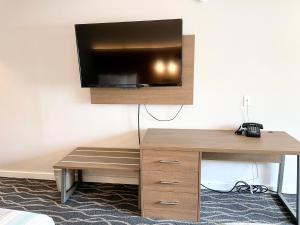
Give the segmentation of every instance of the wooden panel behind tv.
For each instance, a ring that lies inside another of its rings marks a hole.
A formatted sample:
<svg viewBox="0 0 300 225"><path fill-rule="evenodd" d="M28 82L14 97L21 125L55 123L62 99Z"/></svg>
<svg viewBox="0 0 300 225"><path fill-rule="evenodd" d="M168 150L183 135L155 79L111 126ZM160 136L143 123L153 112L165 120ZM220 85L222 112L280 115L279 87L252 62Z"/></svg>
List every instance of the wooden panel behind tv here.
<svg viewBox="0 0 300 225"><path fill-rule="evenodd" d="M195 39L194 35L183 35L182 70L182 86L166 87L155 87L133 88L90 88L91 96L91 103L94 104L181 104L186 105L193 104L193 95L194 61L194 51Z"/></svg>

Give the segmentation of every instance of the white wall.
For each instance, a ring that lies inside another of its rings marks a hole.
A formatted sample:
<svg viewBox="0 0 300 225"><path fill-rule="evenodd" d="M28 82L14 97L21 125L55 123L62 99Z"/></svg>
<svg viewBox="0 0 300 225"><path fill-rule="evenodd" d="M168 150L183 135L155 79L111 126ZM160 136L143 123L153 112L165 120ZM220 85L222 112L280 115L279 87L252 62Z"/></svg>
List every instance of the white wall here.
<svg viewBox="0 0 300 225"><path fill-rule="evenodd" d="M0 175L15 175L29 177L51 178L52 165L65 154L77 146L92 146L137 147L137 105L90 105L89 90L80 88L74 32L74 23L105 22L173 18L184 18L184 34L196 34L194 106L186 106L175 122L156 123L143 110L141 120L142 128L154 127L234 129L242 122L241 100L243 95L251 95L252 103L250 110L251 120L262 122L267 130L284 130L300 140L300 106L299 102L300 96L300 25L300 2L296 0L209 0L205 4L195 0L112 0L108 1L102 0L29 0L25 1L9 0L0 0L0 126ZM252 178L252 163L204 162L203 171L203 183L215 187L228 187L238 180L247 180ZM256 182L274 186L276 180L276 165L259 164L259 178ZM286 181L288 191L293 191L295 184L295 157L290 157L287 162ZM152 112L162 117L168 117L176 111L177 106L150 106Z"/></svg>

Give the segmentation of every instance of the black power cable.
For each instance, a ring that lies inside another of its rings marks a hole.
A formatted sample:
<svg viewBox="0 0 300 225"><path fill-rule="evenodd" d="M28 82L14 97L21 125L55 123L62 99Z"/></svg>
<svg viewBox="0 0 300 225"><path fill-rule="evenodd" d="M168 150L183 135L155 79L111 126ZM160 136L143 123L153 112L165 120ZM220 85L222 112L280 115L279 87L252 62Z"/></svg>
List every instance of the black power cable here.
<svg viewBox="0 0 300 225"><path fill-rule="evenodd" d="M174 120L178 115L181 111L183 107L183 105L181 105L179 109L174 116L169 119L160 119L154 116L148 109L146 105L144 105L146 111L151 117L157 121L161 122L165 122ZM141 142L140 127L140 104L138 104L138 122L137 120L138 124L138 136L139 146Z"/></svg>
<svg viewBox="0 0 300 225"><path fill-rule="evenodd" d="M234 192L243 193L265 193L269 191L273 192L274 191L270 190L269 189L267 186L263 185L250 185L247 183L243 181L239 181L235 183L235 184L229 191L225 191L212 189L202 184L200 185L203 187L211 191L219 193L230 193Z"/></svg>

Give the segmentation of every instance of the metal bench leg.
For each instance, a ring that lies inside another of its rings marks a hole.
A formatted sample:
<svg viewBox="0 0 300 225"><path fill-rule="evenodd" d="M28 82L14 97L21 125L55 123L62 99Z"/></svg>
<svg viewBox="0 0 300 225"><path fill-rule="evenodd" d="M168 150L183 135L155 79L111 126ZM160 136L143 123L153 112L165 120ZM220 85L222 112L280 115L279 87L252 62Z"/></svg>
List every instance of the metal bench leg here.
<svg viewBox="0 0 300 225"><path fill-rule="evenodd" d="M283 155L282 154L281 159L279 166L278 180L277 191L278 194L282 194L283 178L284 174L285 160L285 156Z"/></svg>
<svg viewBox="0 0 300 225"><path fill-rule="evenodd" d="M62 169L61 172L61 203L65 203L66 201L66 173L67 173L66 169Z"/></svg>
<svg viewBox="0 0 300 225"><path fill-rule="evenodd" d="M62 169L61 178L61 203L66 203L67 201L76 189L79 183L80 183L80 178L82 181L82 176L81 172L79 173L78 174L78 182L74 182L74 183L70 189L68 190L67 191L66 185L67 169Z"/></svg>
<svg viewBox="0 0 300 225"><path fill-rule="evenodd" d="M83 179L82 174L82 170L79 170L77 171L78 181L76 182L81 183L82 183Z"/></svg>
<svg viewBox="0 0 300 225"><path fill-rule="evenodd" d="M296 222L296 225L300 225L300 218L299 220L300 212L300 157L298 154L297 157L297 188L296 193L296 211L293 209L291 207L284 196L283 196L282 192L283 178L284 172L285 156L281 156L281 162L279 167L278 184L277 193L279 198L282 202L286 208L292 215Z"/></svg>

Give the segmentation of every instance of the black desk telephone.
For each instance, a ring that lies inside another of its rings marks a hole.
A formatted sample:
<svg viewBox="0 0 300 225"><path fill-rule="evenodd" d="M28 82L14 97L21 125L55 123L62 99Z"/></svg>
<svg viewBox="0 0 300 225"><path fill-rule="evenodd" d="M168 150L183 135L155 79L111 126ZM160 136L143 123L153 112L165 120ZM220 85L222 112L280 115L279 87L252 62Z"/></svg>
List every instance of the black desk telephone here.
<svg viewBox="0 0 300 225"><path fill-rule="evenodd" d="M263 129L263 125L258 123L243 123L235 132L235 134L239 135L243 135L243 134L248 137L261 137L261 134L260 129Z"/></svg>

